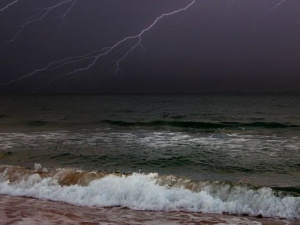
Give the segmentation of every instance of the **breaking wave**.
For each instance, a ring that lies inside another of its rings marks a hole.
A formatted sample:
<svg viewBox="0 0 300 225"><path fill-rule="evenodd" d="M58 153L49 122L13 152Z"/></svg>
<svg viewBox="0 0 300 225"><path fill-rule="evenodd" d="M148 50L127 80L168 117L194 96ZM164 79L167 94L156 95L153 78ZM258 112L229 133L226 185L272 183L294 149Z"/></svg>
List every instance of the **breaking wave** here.
<svg viewBox="0 0 300 225"><path fill-rule="evenodd" d="M239 128L262 128L271 129L296 128L300 128L300 125L296 124L285 123L273 122L226 122L228 121L220 122L213 122L191 121L175 120L164 120L142 121L133 121L111 120L92 121L86 122L69 122L38 120L28 121L10 122L2 123L2 125L9 126L14 126L37 127L62 127L69 126L92 125L96 125L107 124L116 126L131 127L137 126L142 127L163 127L165 126L181 128L204 129L208 129Z"/></svg>
<svg viewBox="0 0 300 225"><path fill-rule="evenodd" d="M250 187L246 185L235 185L224 182L213 182L195 181L173 176L160 176L156 173L144 174L139 173L127 174L123 174L117 173L111 174L100 172L89 172L73 169L56 169L49 171L36 163L34 171L20 167L6 166L0 166L0 194L4 194L18 196L25 196L55 201L59 201L80 206L101 207L109 207L120 206L138 210L178 211L212 213L221 214L233 214L268 217L275 217L293 219L300 219L300 196L288 194L267 187L257 188Z"/></svg>

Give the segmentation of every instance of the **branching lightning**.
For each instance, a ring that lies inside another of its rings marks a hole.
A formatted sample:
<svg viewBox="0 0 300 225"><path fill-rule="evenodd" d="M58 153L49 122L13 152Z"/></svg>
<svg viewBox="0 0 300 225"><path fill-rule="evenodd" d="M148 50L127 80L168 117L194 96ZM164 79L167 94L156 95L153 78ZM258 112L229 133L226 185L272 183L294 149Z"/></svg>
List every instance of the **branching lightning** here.
<svg viewBox="0 0 300 225"><path fill-rule="evenodd" d="M125 59L139 47L143 48L142 43L144 35L159 23L163 19L187 10L195 4L197 0L191 0L188 4L182 8L166 13L164 13L159 16L149 25L136 34L135 35L127 36L110 46L98 50L94 50L83 55L73 56L52 62L31 72L12 80L0 84L1 85L9 85L23 80L32 77L45 74L47 72L51 72L63 69L68 66L72 66L71 72L60 72L50 78L41 86L36 89L37 91L46 87L56 81L65 77L71 77L75 75L89 70L98 63L105 64L101 60L113 53L118 51L122 46L127 48L112 62L114 67L109 71L115 74L120 73L121 64ZM6 41L6 44L14 42L27 27L45 18L53 11L64 5L68 5L66 11L59 17L63 22L68 14L69 14L76 4L77 0L63 0L52 6L43 9L22 25L16 34L10 40ZM262 12L271 12L280 6L288 0L277 0L277 3L271 7ZM1 12L18 3L18 0L14 0L2 8L0 8L0 12ZM229 6L235 3L237 0L229 0ZM83 63L84 66L79 66L78 63Z"/></svg>
<svg viewBox="0 0 300 225"><path fill-rule="evenodd" d="M145 28L136 35L128 36L117 42L113 45L109 47L104 48L101 50L95 50L91 52L81 56L76 56L67 58L57 61L52 62L45 66L32 72L22 76L16 79L9 81L5 83L0 83L3 85L8 85L22 80L26 78L31 77L40 73L48 71L52 71L63 67L68 64L76 63L88 60L92 60L88 65L84 67L80 67L68 73L61 75L49 81L45 87L58 79L68 75L70 75L89 70L92 67L103 57L107 56L124 43L131 40L136 40L136 43L132 46L119 58L115 62L115 67L114 74L118 73L120 69L120 63L131 53L139 46L141 46L142 38L145 33L150 30L161 20L166 17L168 17L189 9L197 0L192 0L188 5L184 7L174 11L167 13L165 13L156 18L149 26ZM75 3L73 3L77 0L65 0L59 4L47 9L42 15L36 19L30 21L31 23L43 18L52 10L63 4L67 3L71 1L74 1L65 15L69 12ZM29 22L24 25L26 26Z"/></svg>
<svg viewBox="0 0 300 225"><path fill-rule="evenodd" d="M79 56L75 56L67 58L57 61L52 62L49 64L39 69L37 69L32 72L18 78L5 83L0 83L0 84L9 85L9 84L17 82L29 77L33 76L38 73L40 72L47 71L53 71L59 69L68 64L70 64L83 61L84 60L93 59L97 56L93 56L93 54L101 52L104 50L108 49L106 48L101 49L103 50L96 50L89 53L85 55Z"/></svg>
<svg viewBox="0 0 300 225"><path fill-rule="evenodd" d="M70 7L67 10L62 16L62 20L63 20L73 7L76 2L76 0L65 0L53 6L46 8L42 9L38 14L34 16L25 23L23 24L19 30L12 39L9 40L5 42L7 44L12 42L16 40L20 34L24 31L25 28L31 24L35 23L43 19L52 11L64 4L71 3L72 3ZM13 3L10 4L13 4L17 2L17 0Z"/></svg>
<svg viewBox="0 0 300 225"><path fill-rule="evenodd" d="M144 33L148 31L156 25L162 18L176 14L182 11L184 11L191 7L196 1L197 0L193 0L192 2L185 7L178 10L173 11L169 13L165 13L155 19L153 23L149 26L136 35L130 36L128 36L114 44L114 45L108 48L104 53L100 54L97 56L95 58L88 66L77 69L72 72L74 74L78 72L83 71L89 70L92 66L94 66L99 59L107 55L122 44L129 40L137 39L137 43L133 46L120 58L116 61L116 69L115 73L117 73L119 69L119 64L135 49L139 46L142 40L142 35L143 37Z"/></svg>

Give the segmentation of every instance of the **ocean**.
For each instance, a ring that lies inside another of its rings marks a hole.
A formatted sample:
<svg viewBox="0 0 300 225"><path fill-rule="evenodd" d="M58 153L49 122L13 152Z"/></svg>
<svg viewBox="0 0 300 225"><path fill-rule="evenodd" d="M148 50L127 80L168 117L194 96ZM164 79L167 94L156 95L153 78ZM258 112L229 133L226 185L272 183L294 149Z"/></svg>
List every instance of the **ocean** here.
<svg viewBox="0 0 300 225"><path fill-rule="evenodd" d="M260 94L223 94L97 95L0 95L0 224L266 224L300 224L300 94Z"/></svg>

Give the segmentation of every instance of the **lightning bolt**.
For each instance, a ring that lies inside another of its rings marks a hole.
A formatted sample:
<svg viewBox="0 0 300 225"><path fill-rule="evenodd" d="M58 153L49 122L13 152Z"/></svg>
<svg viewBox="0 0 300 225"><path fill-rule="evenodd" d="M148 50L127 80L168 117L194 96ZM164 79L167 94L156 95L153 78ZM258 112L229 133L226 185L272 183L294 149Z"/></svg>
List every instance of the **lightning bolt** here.
<svg viewBox="0 0 300 225"><path fill-rule="evenodd" d="M39 69L37 69L32 72L18 78L5 83L0 83L2 85L9 85L9 84L17 82L29 77L33 76L38 73L40 72L47 71L53 71L59 69L68 64L70 64L78 62L82 62L84 60L93 59L97 56L93 56L93 54L101 52L104 50L108 49L106 48L101 49L103 50L96 50L89 53L85 55L79 56L75 56L67 58L57 61L52 62L49 64Z"/></svg>
<svg viewBox="0 0 300 225"><path fill-rule="evenodd" d="M0 8L0 12L1 12L7 9L12 6L18 2L18 0L16 0L12 2L7 4L7 5L2 8Z"/></svg>
<svg viewBox="0 0 300 225"><path fill-rule="evenodd" d="M75 5L76 1L77 0L65 0L53 6L46 8L42 9L39 13L34 16L25 23L23 24L19 30L12 39L9 40L4 43L7 44L15 41L18 37L24 30L25 28L31 24L35 23L43 19L52 11L64 4L66 4L72 2L71 6L67 9L67 10L62 16L62 20L63 20L73 7ZM14 1L16 2L14 2L10 4L15 4L18 0Z"/></svg>
<svg viewBox="0 0 300 225"><path fill-rule="evenodd" d="M148 31L152 29L159 21L165 17L167 17L176 14L180 12L185 11L193 5L196 1L197 0L194 0L185 7L168 13L165 13L155 19L154 22L137 34L132 36L128 36L121 40L116 43L110 47L103 53L96 56L95 58L88 66L80 68L77 69L72 72L70 72L74 74L79 72L88 70L93 66L95 65L98 60L102 57L106 56L122 44L126 42L127 41L136 39L138 40L136 44L132 47L120 58L116 61L116 69L115 73L117 73L119 69L119 64L134 50L139 46L142 40L142 36Z"/></svg>
<svg viewBox="0 0 300 225"><path fill-rule="evenodd" d="M119 48L127 42L132 41L136 42L122 55L114 62L115 66L114 73L117 74L120 70L120 66L121 62L125 60L138 46L144 47L141 44L144 34L149 31L160 21L165 18L179 13L187 10L195 4L196 0L192 0L191 2L184 7L167 13L164 13L158 17L148 26L135 35L125 37L111 46L104 48L100 50L95 50L91 52L84 55L71 57L67 58L57 61L52 62L45 66L32 72L13 80L11 80L5 83L0 83L3 85L8 85L22 80L42 73L42 72L51 71L62 68L68 64L73 64L84 61L91 60L87 66L77 68L70 72L60 75L55 78L51 80L46 84L35 90L39 90L46 87L55 81L66 76L70 75L74 75L77 73L86 71L93 67L101 58L107 56L115 50ZM63 4L73 1L73 3L70 7L68 11L66 11L65 16L69 12L74 5L77 0L65 0L59 4L47 9L41 16L33 20L29 23L35 22L43 18L52 10L58 7ZM26 26L29 22L24 25Z"/></svg>
<svg viewBox="0 0 300 225"><path fill-rule="evenodd" d="M191 0L185 7L166 13L164 13L159 16L149 25L136 34L135 35L127 36L108 47L106 47L100 50L95 50L83 55L74 56L51 62L48 64L29 73L12 80L2 83L0 85L9 85L23 80L27 78L39 75L42 75L46 72L52 72L61 69L63 69L67 66L73 66L72 71L65 73L66 72L61 73L50 79L42 86L37 88L36 91L37 91L46 87L58 80L68 76L72 76L89 70L101 60L113 53L129 45L129 48L121 53L118 58L113 61L113 69L109 71L115 74L120 73L121 64L127 57L139 47L143 48L142 43L144 34L148 32L162 20L166 18L187 10L194 5L197 0ZM64 14L60 16L62 22L76 4L77 0L64 0L53 6L42 9L39 13L34 16L21 26L19 30L11 40L7 41L7 44L16 40L26 27L43 19L54 10L65 4L70 4ZM280 0L280 1L263 12L269 12L274 10L287 1L288 0ZM0 12L19 2L16 0L0 9ZM236 0L229 0L229 6L236 2ZM84 63L84 66L78 66L78 63Z"/></svg>
<svg viewBox="0 0 300 225"><path fill-rule="evenodd" d="M264 13L273 11L274 10L280 6L285 2L288 0L282 0L270 8L267 9L260 12L260 13Z"/></svg>
<svg viewBox="0 0 300 225"><path fill-rule="evenodd" d="M70 6L65 13L61 16L62 20L62 22L65 18L67 16L74 6L76 4L77 0L73 0L72 4Z"/></svg>

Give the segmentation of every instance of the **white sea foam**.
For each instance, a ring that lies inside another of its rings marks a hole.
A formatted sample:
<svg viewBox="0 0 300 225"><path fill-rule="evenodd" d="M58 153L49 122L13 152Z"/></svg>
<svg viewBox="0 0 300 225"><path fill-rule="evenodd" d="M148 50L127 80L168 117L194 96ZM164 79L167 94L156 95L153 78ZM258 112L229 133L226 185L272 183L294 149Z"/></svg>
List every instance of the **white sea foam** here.
<svg viewBox="0 0 300 225"><path fill-rule="evenodd" d="M244 186L236 186L232 187L219 185L217 191L210 185L205 185L198 190L189 189L178 186L161 185L160 177L156 174L143 174L135 173L128 176L123 175L119 176L111 174L92 181L87 186L73 185L65 186L60 184L57 176L43 176L38 173L30 174L21 179L10 182L4 171L0 177L0 194L4 194L20 196L28 196L38 198L64 202L76 205L83 206L101 207L122 206L138 210L182 211L212 213L247 214L252 216L277 217L292 219L300 219L300 197L286 197L282 198L275 196L271 188L263 188L256 190L248 188Z"/></svg>

